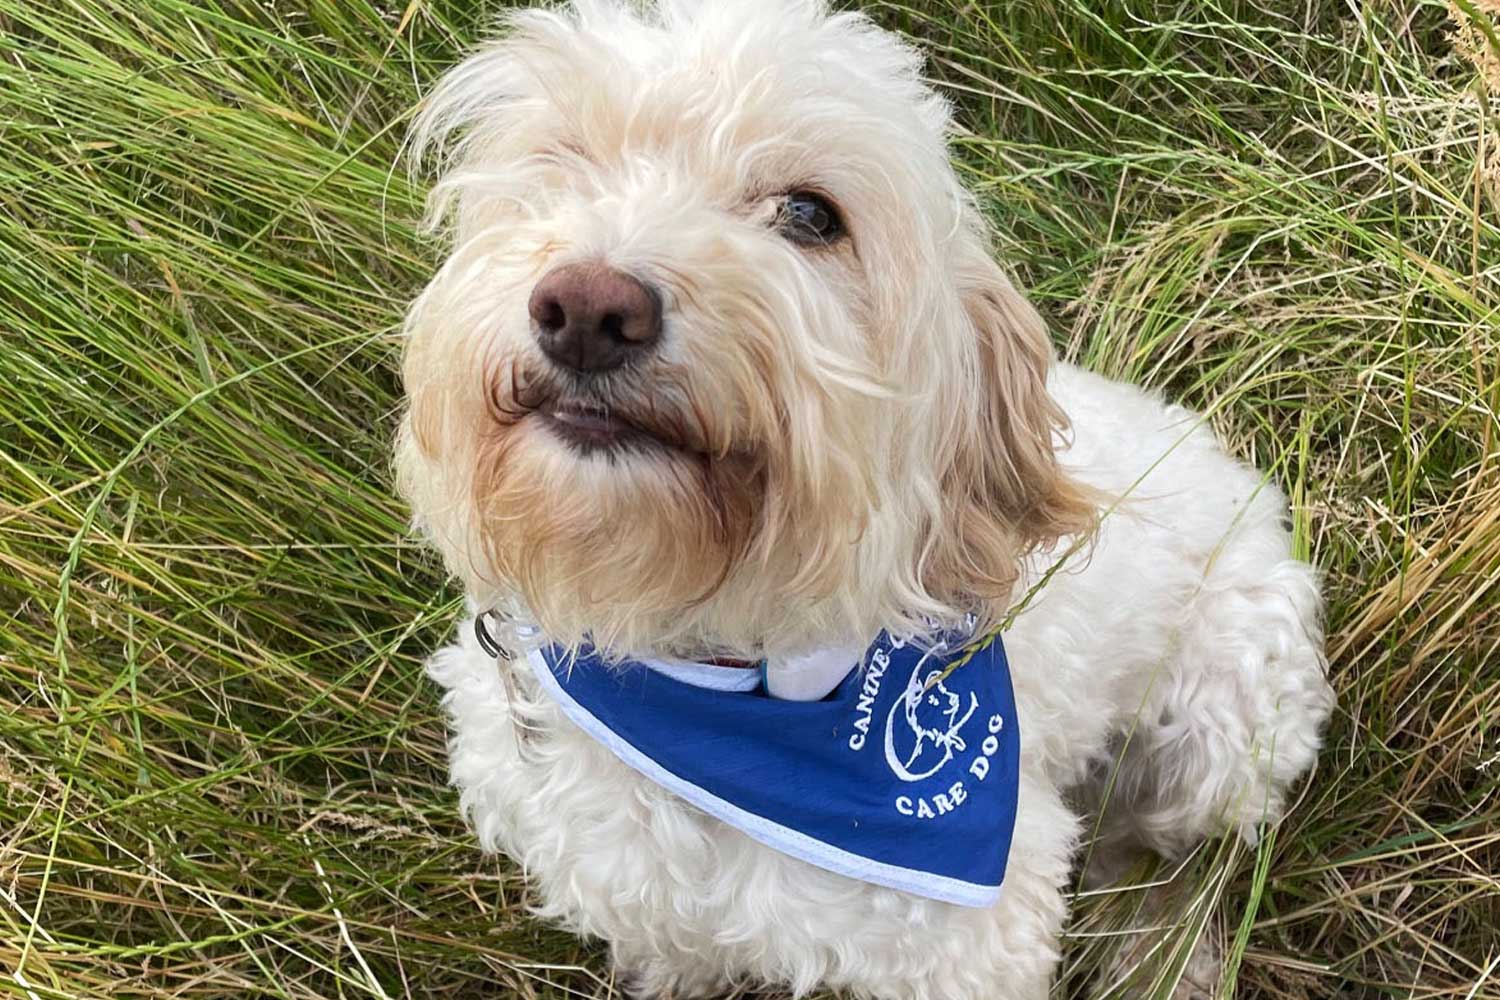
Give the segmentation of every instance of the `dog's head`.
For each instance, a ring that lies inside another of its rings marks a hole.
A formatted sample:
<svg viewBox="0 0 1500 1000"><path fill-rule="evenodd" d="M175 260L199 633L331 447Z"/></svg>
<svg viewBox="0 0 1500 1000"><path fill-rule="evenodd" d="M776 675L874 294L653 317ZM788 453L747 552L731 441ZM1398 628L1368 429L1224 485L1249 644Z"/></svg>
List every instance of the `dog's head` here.
<svg viewBox="0 0 1500 1000"><path fill-rule="evenodd" d="M503 36L450 71L422 109L414 144L441 162L433 215L451 224L453 252L410 311L404 375L410 404L397 452L400 481L421 525L481 606L520 603L552 639L630 650L780 651L835 641L867 641L876 631L1004 608L1025 552L1087 528L1093 509L1053 458L1062 417L1045 390L1051 349L1041 320L990 258L985 227L947 161L948 106L920 81L917 53L858 14L829 14L814 0L665 0L645 7L611 0L580 0L568 7L509 16Z"/></svg>

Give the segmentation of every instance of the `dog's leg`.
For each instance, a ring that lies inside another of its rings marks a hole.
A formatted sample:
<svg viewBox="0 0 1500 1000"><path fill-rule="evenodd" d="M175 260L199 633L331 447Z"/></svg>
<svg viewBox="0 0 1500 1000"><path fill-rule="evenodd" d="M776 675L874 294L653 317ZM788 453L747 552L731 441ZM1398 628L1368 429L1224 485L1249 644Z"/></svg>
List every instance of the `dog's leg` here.
<svg viewBox="0 0 1500 1000"><path fill-rule="evenodd" d="M1180 856L1207 837L1231 831L1254 844L1263 824L1281 818L1289 785L1311 768L1333 699L1325 675L1317 582L1313 568L1292 558L1281 496L1250 472L1221 458L1208 504L1234 513L1220 528L1162 517L1175 529L1154 539L1172 571L1172 594L1179 595L1181 612L1162 622L1165 640L1153 662L1143 662L1131 676L1110 759L1099 761L1081 790L1082 804L1097 820L1097 835L1086 853L1085 885L1092 889L1119 881L1148 848L1169 858ZM1104 982L1142 984L1177 975L1173 1000L1194 1000L1214 994L1222 962L1222 938L1211 923L1190 943L1188 955L1166 945L1173 935L1150 932L1122 948ZM1144 928L1171 923L1180 917L1185 886L1167 883L1149 891L1139 917ZM1204 509L1202 495L1194 493L1198 512Z"/></svg>
<svg viewBox="0 0 1500 1000"><path fill-rule="evenodd" d="M1123 747L1116 770L1098 777L1108 791L1102 830L1133 833L1133 839L1169 857L1180 854L1207 836L1232 830L1253 844L1261 823L1280 819L1288 786L1312 766L1333 698L1326 676L1315 571L1292 557L1278 497L1269 492L1250 500L1206 562L1201 584L1189 595L1175 640L1159 668L1143 679L1142 710L1119 737Z"/></svg>
<svg viewBox="0 0 1500 1000"><path fill-rule="evenodd" d="M968 908L903 895L833 876L759 847L737 835L717 841L722 877L738 886L725 909L694 914L691 931L613 939L610 952L621 984L632 998L692 1000L741 996L747 990L803 996L820 987L871 1000L1046 1000L1058 957L1057 943L1067 909L1064 891L1080 824L1036 767L1023 773L1009 865L998 902L990 908ZM932 832L933 850L943 850L941 831Z"/></svg>
<svg viewBox="0 0 1500 1000"><path fill-rule="evenodd" d="M791 982L800 996L817 980L854 996L888 1000L1046 1000L1058 961L1058 943L1067 912L1066 886L1078 836L1079 820L1035 764L1023 764L1018 812L1007 870L997 903L991 908L969 908L899 897L880 890L861 890L857 905L815 909L810 898L805 912L796 915L809 927L833 932L815 949L823 968L783 969L767 977ZM944 850L941 830L931 832L932 850ZM783 958L794 951L788 944L776 949Z"/></svg>
<svg viewBox="0 0 1500 1000"><path fill-rule="evenodd" d="M611 945L611 963L618 985L624 994L636 1000L726 1000L739 995L731 980L719 973L717 965L703 956L685 955L672 957L647 949L637 949L615 942Z"/></svg>

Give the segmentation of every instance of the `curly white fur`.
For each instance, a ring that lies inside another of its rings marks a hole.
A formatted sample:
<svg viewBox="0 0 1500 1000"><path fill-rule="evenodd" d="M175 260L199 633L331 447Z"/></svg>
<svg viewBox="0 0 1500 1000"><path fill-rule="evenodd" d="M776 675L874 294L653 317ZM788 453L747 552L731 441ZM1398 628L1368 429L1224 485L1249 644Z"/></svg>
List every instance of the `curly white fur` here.
<svg viewBox="0 0 1500 1000"><path fill-rule="evenodd" d="M1032 998L1047 994L1081 822L1067 802L1087 799L1105 762L1122 758L1107 813L1111 834L1172 854L1226 828L1249 838L1281 813L1287 786L1311 767L1332 698L1325 677L1316 574L1292 556L1283 496L1261 475L1227 457L1195 414L1067 365L1051 366L1042 323L989 258L983 226L945 159L946 106L921 83L913 52L856 14L829 15L813 0L666 0L649 7L581 0L566 9L514 16L503 39L451 71L422 115L418 145L447 145L437 203L455 221L455 250L411 312L406 376L412 405L397 458L417 519L481 607L509 607L567 643L589 633L614 653L791 655L973 611L990 620L1045 580L1006 636L1024 745L1019 811L1002 897L991 910L964 909L850 881L773 852L661 791L569 724L525 670L494 663L466 636L431 661L452 723L452 776L481 843L523 864L547 917L605 941L642 996L702 996L742 983L778 982L802 993L821 983L873 997ZM531 344L524 299L539 276L560 262L600 258L661 288L667 322L659 360L594 387L611 406L656 420L673 446L644 456L579 456L537 427L521 383L546 367ZM812 252L786 244L771 225L781 193L808 184L828 192L848 216L849 244ZM1046 576L1101 503L1109 507L1089 548Z"/></svg>

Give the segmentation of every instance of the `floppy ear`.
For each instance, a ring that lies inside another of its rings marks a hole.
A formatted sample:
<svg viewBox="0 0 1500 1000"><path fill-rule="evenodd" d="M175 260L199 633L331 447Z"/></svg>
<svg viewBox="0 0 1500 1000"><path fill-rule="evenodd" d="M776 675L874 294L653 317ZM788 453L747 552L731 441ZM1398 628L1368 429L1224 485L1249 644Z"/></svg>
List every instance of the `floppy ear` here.
<svg viewBox="0 0 1500 1000"><path fill-rule="evenodd" d="M968 338L966 393L943 485L947 524L934 552L935 591L950 599L1008 599L1022 558L1033 549L1091 531L1098 515L1094 492L1074 481L1059 465L1055 451L1068 426L1066 416L1048 393L1046 379L1054 357L1043 319L995 263L985 255L957 275Z"/></svg>

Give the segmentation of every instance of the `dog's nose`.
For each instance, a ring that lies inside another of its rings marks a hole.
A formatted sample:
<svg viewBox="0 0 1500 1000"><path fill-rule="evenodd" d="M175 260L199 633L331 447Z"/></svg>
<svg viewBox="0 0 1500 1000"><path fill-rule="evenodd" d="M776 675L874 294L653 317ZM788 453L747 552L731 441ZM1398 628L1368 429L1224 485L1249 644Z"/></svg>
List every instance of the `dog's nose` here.
<svg viewBox="0 0 1500 1000"><path fill-rule="evenodd" d="M545 275L534 288L528 304L534 332L543 353L557 364L581 372L595 373L612 370L649 350L658 340L661 329L661 310L658 296L638 279L599 262L564 264Z"/></svg>

